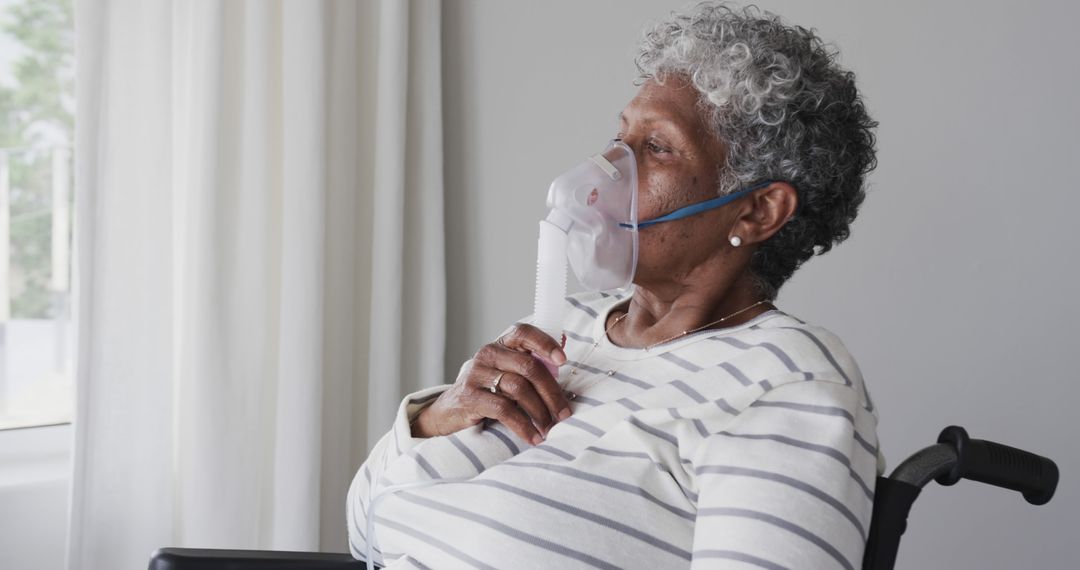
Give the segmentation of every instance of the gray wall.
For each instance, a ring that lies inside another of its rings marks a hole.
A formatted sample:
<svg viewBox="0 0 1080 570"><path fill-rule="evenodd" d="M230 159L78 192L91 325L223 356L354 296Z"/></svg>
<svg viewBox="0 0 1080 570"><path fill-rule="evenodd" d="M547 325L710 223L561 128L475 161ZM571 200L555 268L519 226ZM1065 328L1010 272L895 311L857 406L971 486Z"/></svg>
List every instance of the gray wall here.
<svg viewBox="0 0 1080 570"><path fill-rule="evenodd" d="M764 0L759 4L838 43L845 63L857 73L872 112L879 121L879 168L871 178L872 190L847 244L807 264L781 293L781 308L834 330L858 359L881 414L879 434L891 468L950 424L964 425L974 437L998 440L1053 456L1064 474L1056 499L1045 507L1030 507L1017 495L966 481L950 489L931 486L916 505L898 568L1059 568L1080 566L1074 539L1080 524L1074 475L1080 468L1072 421L1080 393L1077 282L1078 239L1072 222L1080 212L1075 170L1080 161L1080 39L1072 28L1080 17L1080 4L1063 2L819 2ZM537 220L542 218L544 194L550 179L613 136L615 114L634 95L634 42L645 23L683 5L683 1L525 2L449 0L444 7L444 72L449 294L447 369L452 372L481 344L531 310Z"/></svg>

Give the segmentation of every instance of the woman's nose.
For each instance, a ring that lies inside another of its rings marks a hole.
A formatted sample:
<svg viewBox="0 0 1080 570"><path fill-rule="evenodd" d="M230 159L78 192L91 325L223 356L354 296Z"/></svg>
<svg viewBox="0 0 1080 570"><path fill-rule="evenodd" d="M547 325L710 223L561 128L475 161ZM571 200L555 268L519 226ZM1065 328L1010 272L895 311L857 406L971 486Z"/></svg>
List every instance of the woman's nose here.
<svg viewBox="0 0 1080 570"><path fill-rule="evenodd" d="M641 142L641 137L633 134L625 134L620 137L620 140L634 151L636 157L639 153Z"/></svg>

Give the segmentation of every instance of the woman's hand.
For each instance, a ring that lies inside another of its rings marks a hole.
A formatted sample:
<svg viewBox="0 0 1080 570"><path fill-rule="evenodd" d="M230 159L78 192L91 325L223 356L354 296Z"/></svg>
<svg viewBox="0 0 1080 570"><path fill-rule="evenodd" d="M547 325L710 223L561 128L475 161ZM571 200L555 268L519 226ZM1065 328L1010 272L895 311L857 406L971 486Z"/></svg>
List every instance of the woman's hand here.
<svg viewBox="0 0 1080 570"><path fill-rule="evenodd" d="M480 348L473 357L463 365L453 386L441 394L438 399L422 411L413 424L413 436L420 437L450 434L490 418L502 422L525 441L538 445L555 422L570 416L569 404L562 390L545 365L531 354L540 355L557 366L565 363L566 357L558 342L537 328L527 324L518 323L497 340ZM499 378L497 389L491 390L496 378Z"/></svg>

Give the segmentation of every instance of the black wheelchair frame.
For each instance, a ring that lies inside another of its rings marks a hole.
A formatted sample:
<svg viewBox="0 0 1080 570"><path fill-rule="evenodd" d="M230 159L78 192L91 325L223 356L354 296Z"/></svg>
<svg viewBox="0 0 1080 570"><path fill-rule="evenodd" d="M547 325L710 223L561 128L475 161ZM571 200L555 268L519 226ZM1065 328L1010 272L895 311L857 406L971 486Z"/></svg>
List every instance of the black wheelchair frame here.
<svg viewBox="0 0 1080 570"><path fill-rule="evenodd" d="M911 507L923 488L932 481L948 486L964 478L1020 492L1030 504L1041 505L1051 501L1057 486L1059 474L1056 464L1048 458L998 443L970 438L962 427L950 426L942 431L936 444L927 447L910 456L887 477L877 477L871 523L862 566L862 570L893 570L901 536L905 532ZM174 548L161 548L153 553L148 570L361 570L367 563L354 559L350 554L301 552Z"/></svg>

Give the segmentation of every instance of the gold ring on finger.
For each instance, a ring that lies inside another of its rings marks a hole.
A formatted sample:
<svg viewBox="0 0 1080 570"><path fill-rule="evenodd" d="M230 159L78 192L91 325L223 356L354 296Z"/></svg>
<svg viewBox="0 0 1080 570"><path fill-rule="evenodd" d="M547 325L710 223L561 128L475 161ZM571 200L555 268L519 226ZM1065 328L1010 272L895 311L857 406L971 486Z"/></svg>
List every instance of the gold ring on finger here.
<svg viewBox="0 0 1080 570"><path fill-rule="evenodd" d="M501 371L491 382L491 384L488 388L492 394L497 393L499 384L501 380L505 373Z"/></svg>

